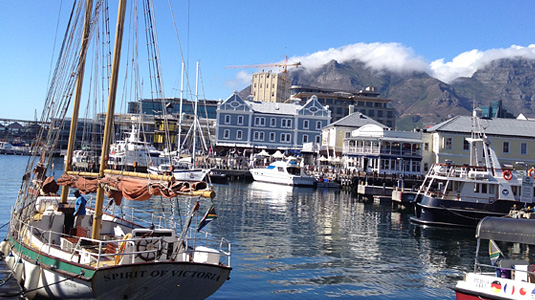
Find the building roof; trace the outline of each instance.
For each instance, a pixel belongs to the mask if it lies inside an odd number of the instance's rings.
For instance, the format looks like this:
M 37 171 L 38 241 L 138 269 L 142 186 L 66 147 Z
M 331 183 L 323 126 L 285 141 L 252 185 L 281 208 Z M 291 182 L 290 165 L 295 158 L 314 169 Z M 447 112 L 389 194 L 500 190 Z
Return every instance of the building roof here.
M 337 121 L 332 123 L 325 127 L 334 127 L 338 126 L 347 127 L 353 127 L 358 128 L 363 126 L 367 124 L 373 124 L 378 126 L 382 128 L 387 128 L 389 127 L 359 112 L 355 112 L 355 113 L 349 115 L 342 118 Z
M 522 137 L 528 137 L 532 138 L 535 131 L 535 122 L 526 120 L 518 119 L 492 118 L 494 119 L 480 119 L 480 123 L 487 135 L 515 136 Z M 472 117 L 468 116 L 457 116 L 433 126 L 427 129 L 427 132 L 447 132 L 470 133 L 472 128 Z
M 290 103 L 266 102 L 245 102 L 249 104 L 253 111 L 261 113 L 275 114 L 292 115 L 296 115 L 302 107 L 301 105 Z

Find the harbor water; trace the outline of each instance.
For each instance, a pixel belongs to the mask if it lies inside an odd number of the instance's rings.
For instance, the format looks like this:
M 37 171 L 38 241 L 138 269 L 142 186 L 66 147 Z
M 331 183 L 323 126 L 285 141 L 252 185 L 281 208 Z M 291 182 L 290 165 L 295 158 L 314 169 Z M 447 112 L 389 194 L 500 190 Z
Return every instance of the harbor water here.
M 227 185 L 214 185 L 217 194 L 215 202 L 218 218 L 208 225 L 210 231 L 225 236 L 232 244 L 231 273 L 230 278 L 210 299 L 420 299 L 455 299 L 454 293 L 450 288 L 462 277 L 464 272 L 472 269 L 476 242 L 473 229 L 424 228 L 410 223 L 411 212 L 393 210 L 389 202 L 379 203 L 361 201 L 349 192 L 308 188 L 294 188 L 255 182 L 251 183 L 232 182 Z M 9 221 L 10 209 L 16 198 L 28 157 L 0 155 L 0 227 Z M 55 177 L 61 176 L 62 160 L 58 158 Z M 7 226 L 0 229 L 0 236 L 5 238 L 7 230 Z

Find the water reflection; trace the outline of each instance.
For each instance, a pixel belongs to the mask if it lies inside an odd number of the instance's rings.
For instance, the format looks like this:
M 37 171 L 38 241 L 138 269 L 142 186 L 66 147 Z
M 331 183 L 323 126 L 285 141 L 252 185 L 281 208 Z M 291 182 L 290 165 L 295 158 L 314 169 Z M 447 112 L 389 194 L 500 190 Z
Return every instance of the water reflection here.
M 318 190 L 307 188 L 296 188 L 258 183 L 248 184 L 231 183 L 229 187 L 218 187 L 219 228 L 229 233 L 234 249 L 234 267 L 233 278 L 213 298 L 232 298 L 232 294 L 245 298 L 251 297 L 276 298 L 282 294 L 287 298 L 306 298 L 345 297 L 413 299 L 455 298 L 450 288 L 461 275 L 472 266 L 475 243 L 473 230 L 424 229 L 410 224 L 408 213 L 393 211 L 389 205 L 359 201 L 349 193 L 342 191 Z
M 317 299 L 334 298 L 385 299 L 455 299 L 454 293 L 449 289 L 463 273 L 472 268 L 476 241 L 473 230 L 436 228 L 424 228 L 413 225 L 409 222 L 410 212 L 392 210 L 389 204 L 359 201 L 353 194 L 344 191 L 306 188 L 294 188 L 285 186 L 253 183 L 231 183 L 227 185 L 216 185 L 215 204 L 218 218 L 207 226 L 206 230 L 221 234 L 231 241 L 233 249 L 231 278 L 211 299 Z M 17 194 L 27 157 L 0 156 L 1 170 L 13 170 L 9 172 L 0 172 L 0 187 L 3 191 L 0 203 L 2 225 L 9 220 L 9 210 Z M 154 211 L 164 210 L 167 216 L 173 215 L 173 209 L 187 209 L 159 199 L 145 202 L 125 202 L 124 211 L 128 213 L 127 207 L 148 209 Z M 62 169 L 60 161 L 55 168 Z M 4 236 L 6 228 L 0 233 Z

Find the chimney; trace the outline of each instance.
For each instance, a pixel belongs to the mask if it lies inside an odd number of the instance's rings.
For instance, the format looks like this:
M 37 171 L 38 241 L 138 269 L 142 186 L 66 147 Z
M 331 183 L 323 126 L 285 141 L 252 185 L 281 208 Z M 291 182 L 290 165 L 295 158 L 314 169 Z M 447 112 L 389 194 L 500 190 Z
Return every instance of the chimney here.
M 348 106 L 349 110 L 349 115 L 353 114 L 354 112 L 354 105 L 350 105 Z

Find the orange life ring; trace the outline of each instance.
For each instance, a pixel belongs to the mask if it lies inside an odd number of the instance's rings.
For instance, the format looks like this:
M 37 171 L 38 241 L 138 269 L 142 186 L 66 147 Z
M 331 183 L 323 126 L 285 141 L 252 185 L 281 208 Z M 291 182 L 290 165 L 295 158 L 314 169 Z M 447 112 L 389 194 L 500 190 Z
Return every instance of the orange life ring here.
M 533 167 L 529 169 L 528 172 L 528 176 L 533 178 L 535 175 L 535 167 L 534 169 Z
M 504 170 L 502 173 L 503 178 L 507 180 L 511 180 L 512 179 L 512 175 L 511 171 L 507 170 Z
M 121 261 L 126 245 L 127 242 L 124 240 L 127 240 L 131 238 L 131 233 L 127 233 L 124 237 L 123 240 L 124 241 L 120 243 L 119 248 L 115 257 L 115 261 L 116 265 Z

